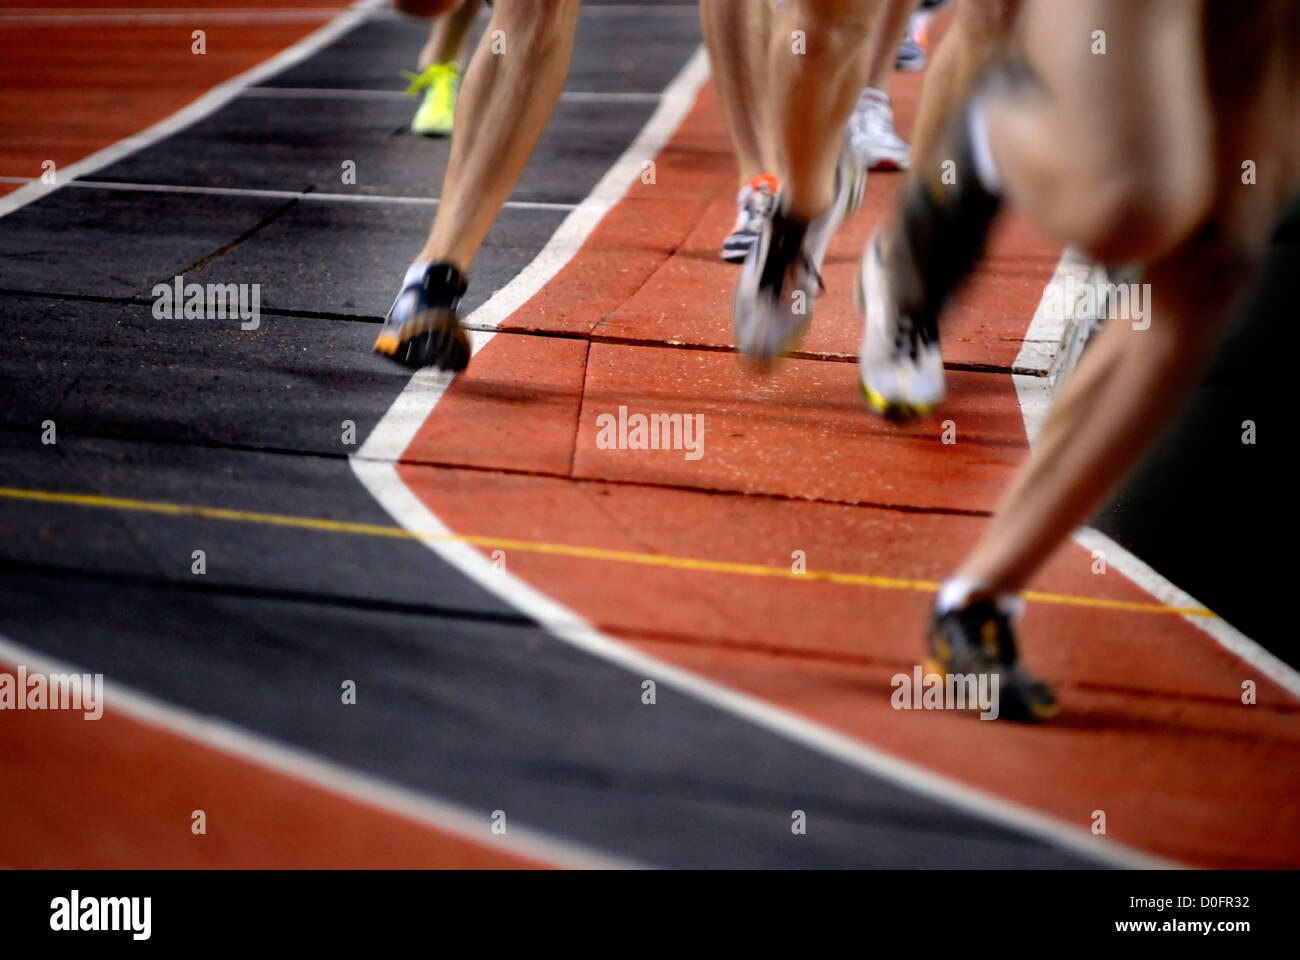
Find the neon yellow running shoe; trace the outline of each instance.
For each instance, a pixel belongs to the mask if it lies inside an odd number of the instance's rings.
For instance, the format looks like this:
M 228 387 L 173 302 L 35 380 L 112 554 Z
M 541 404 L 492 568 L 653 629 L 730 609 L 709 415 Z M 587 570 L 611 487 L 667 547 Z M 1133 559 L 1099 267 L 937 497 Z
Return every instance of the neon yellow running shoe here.
M 410 84 L 406 92 L 410 96 L 423 91 L 424 98 L 411 123 L 411 131 L 426 136 L 449 136 L 452 132 L 460 79 L 460 68 L 456 62 L 432 64 L 419 74 L 403 71 Z

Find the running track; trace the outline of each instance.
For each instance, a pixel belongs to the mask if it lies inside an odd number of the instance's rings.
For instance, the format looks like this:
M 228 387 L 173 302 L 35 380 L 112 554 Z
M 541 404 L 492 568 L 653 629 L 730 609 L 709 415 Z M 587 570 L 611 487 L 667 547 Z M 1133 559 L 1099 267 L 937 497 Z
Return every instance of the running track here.
M 434 374 L 408 380 L 367 353 L 394 276 L 423 232 L 447 147 L 400 134 L 410 105 L 384 94 L 420 43 L 420 29 L 382 12 L 168 137 L 6 215 L 0 233 L 0 286 L 6 332 L 0 570 L 2 669 L 58 661 L 105 673 L 118 695 L 95 724 L 54 712 L 1 717 L 0 861 L 9 866 L 250 865 L 1072 865 L 1146 862 L 1144 855 L 1203 865 L 1296 865 L 1297 700 L 1114 571 L 1095 577 L 1088 551 L 1068 545 L 1040 578 L 1024 624 L 1027 656 L 1062 689 L 1062 720 L 1034 729 L 889 708 L 890 676 L 911 670 L 932 583 L 972 541 L 1027 445 L 1012 369 L 1059 252 L 1011 220 L 946 333 L 957 444 L 941 444 L 938 421 L 900 428 L 867 418 L 855 393 L 856 324 L 847 298 L 857 251 L 895 194 L 897 177 L 872 177 L 866 207 L 835 242 L 814 330 L 798 359 L 757 380 L 727 352 L 733 269 L 715 260 L 735 186 L 715 100 L 689 61 L 699 39 L 693 6 L 589 5 L 566 97 L 472 276 L 481 347 L 469 371 L 450 385 Z M 177 58 L 172 100 L 136 91 L 108 121 L 45 152 L 27 133 L 5 138 L 0 175 L 34 177 L 47 152 L 62 167 L 153 122 L 316 26 L 299 22 L 209 31 L 214 60 Z M 262 284 L 263 328 L 151 318 L 151 286 L 182 272 L 191 280 Z M 704 414 L 705 456 L 597 449 L 594 419 L 624 404 L 633 411 Z M 641 130 L 669 135 L 645 184 L 636 150 L 605 176 Z M 608 211 L 553 278 L 544 274 L 587 213 Z M 899 124 L 910 125 L 919 82 L 898 76 Z M 547 282 L 514 308 L 530 264 Z M 474 541 L 412 539 L 439 524 Z M 209 835 L 190 834 L 191 810 L 206 810 Z M 1239 703 L 1244 679 L 1260 684 L 1256 707 Z M 1093 810 L 1105 810 L 1109 837 L 1090 834 Z M 356 423 L 360 452 L 340 440 L 344 420 Z M 357 682 L 357 705 L 339 704 L 342 680 Z M 794 551 L 803 551 L 810 575 L 788 577 Z M 807 812 L 808 835 L 791 835 L 791 811 Z M 339 183 L 341 161 L 357 162 L 358 184 Z M 192 550 L 206 550 L 208 574 L 190 574 Z M 38 442 L 43 420 L 57 422 L 57 445 Z M 16 33 L 74 27 L 0 27 L 8 47 Z M 507 813 L 507 835 L 490 833 L 493 810 Z M 189 40 L 185 23 L 150 47 Z M 658 683 L 656 705 L 641 703 L 643 681 Z M 174 512 L 177 503 L 229 513 Z

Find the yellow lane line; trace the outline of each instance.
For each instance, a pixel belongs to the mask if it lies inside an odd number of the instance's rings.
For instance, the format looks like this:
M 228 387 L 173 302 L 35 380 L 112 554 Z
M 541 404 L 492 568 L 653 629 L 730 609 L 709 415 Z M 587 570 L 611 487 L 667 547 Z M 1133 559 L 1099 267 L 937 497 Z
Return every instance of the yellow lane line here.
M 16 500 L 207 519 L 355 535 L 468 544 L 483 547 L 703 572 L 799 580 L 810 580 L 883 589 L 937 592 L 938 582 L 821 570 L 809 570 L 799 573 L 787 567 L 717 561 L 694 558 L 497 537 L 411 531 L 398 526 L 348 522 L 301 516 L 144 500 L 0 487 L 0 499 Z M 1144 613 L 1186 615 L 1217 618 L 1217 614 L 1210 610 L 1082 596 L 1028 591 L 1022 594 L 1027 601 Z

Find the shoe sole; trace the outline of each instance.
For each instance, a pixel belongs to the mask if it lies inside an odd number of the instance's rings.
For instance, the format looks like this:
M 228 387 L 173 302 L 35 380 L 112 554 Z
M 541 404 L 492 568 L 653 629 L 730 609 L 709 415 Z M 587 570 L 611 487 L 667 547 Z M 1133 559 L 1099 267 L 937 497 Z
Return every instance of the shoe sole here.
M 888 400 L 871 388 L 860 378 L 860 387 L 864 400 L 871 411 L 884 419 L 896 422 L 906 422 L 924 417 L 934 410 L 935 404 L 911 404 Z
M 373 345 L 374 352 L 387 357 L 407 368 L 418 369 L 429 366 L 436 366 L 444 370 L 459 372 L 467 366 L 470 354 L 470 345 L 468 336 L 454 311 L 446 308 L 437 308 L 423 312 L 404 325 L 399 335 L 382 332 Z
M 790 335 L 781 341 L 776 351 L 772 353 L 753 353 L 738 349 L 738 354 L 745 366 L 755 373 L 764 374 L 771 372 L 779 360 L 791 358 L 811 325 L 811 313 L 799 327 L 791 331 Z
M 1058 703 L 1047 704 L 1023 705 L 1024 711 L 1014 711 L 1010 713 L 1000 713 L 999 716 L 1010 720 L 1024 722 L 1044 722 L 1052 719 L 1059 715 L 1060 708 Z M 923 678 L 933 675 L 943 678 L 947 673 L 945 666 L 935 659 L 928 656 L 922 659 Z M 980 712 L 976 710 L 968 712 Z

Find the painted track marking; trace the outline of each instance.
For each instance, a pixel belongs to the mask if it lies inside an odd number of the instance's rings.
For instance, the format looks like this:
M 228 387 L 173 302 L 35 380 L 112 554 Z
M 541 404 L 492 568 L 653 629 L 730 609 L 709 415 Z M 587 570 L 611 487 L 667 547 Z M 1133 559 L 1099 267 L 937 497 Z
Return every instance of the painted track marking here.
M 80 179 L 63 185 L 72 188 L 83 188 L 130 192 L 142 192 L 300 200 L 311 202 L 375 203 L 423 206 L 439 206 L 440 197 L 430 197 L 358 193 L 346 194 L 305 190 L 285 190 L 261 188 L 226 187 L 178 184 L 154 184 L 125 181 L 107 181 Z M 567 211 L 574 210 L 578 204 L 538 201 L 506 201 L 503 206 L 508 209 Z M 36 178 L 16 177 L 0 177 L 0 183 L 33 184 L 39 182 Z
M 201 518 L 221 521 L 255 524 L 341 534 L 469 544 L 473 546 L 669 568 L 697 572 L 774 578 L 931 593 L 939 590 L 939 582 L 897 577 L 811 569 L 799 574 L 787 567 L 724 561 L 493 536 L 452 533 L 442 529 L 414 530 L 402 526 L 371 524 L 301 516 L 169 502 L 14 488 L 0 488 L 0 500 L 13 500 L 82 507 Z M 1141 613 L 1215 618 L 1217 614 L 1205 608 L 1182 607 L 1064 594 L 1028 591 L 1023 597 L 1034 602 Z
M 214 87 L 181 109 L 137 134 L 126 137 L 78 161 L 59 168 L 59 183 L 32 182 L 0 198 L 0 218 L 56 190 L 70 182 L 104 168 L 145 147 L 153 145 L 226 105 L 244 90 L 306 59 L 354 28 L 384 4 L 384 0 L 358 0 L 317 30 L 277 54 L 246 71 Z

